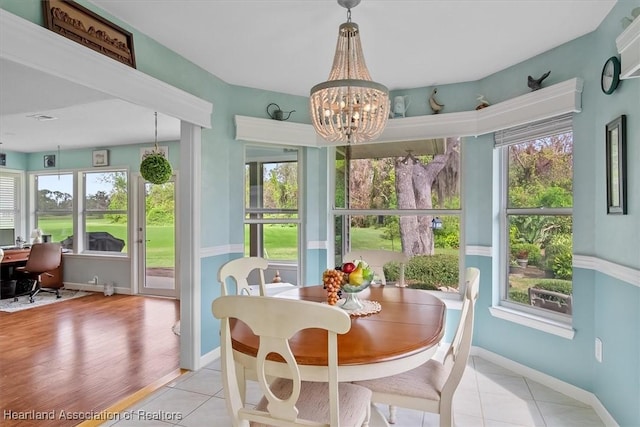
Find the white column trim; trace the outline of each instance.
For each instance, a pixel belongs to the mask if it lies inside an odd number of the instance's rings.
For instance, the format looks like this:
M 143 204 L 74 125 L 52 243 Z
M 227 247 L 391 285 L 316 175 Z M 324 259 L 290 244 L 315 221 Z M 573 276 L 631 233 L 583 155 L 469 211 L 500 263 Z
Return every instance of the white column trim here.
M 201 311 L 201 264 L 199 254 L 200 246 L 201 204 L 201 128 L 183 121 L 181 125 L 180 158 L 180 170 L 191 172 L 181 174 L 178 181 L 178 206 L 187 207 L 180 209 L 180 221 L 178 225 L 179 236 L 190 236 L 179 240 L 179 252 L 176 256 L 179 267 L 180 289 L 181 336 L 180 345 L 180 367 L 185 369 L 196 370 L 201 367 L 201 337 L 202 331 L 201 324 L 202 320 Z

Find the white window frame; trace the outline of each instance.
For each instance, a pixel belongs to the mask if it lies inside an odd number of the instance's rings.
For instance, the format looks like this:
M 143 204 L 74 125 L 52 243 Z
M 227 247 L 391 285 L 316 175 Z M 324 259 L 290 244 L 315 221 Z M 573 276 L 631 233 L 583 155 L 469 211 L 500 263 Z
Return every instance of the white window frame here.
M 388 216 L 400 216 L 404 215 L 441 217 L 448 216 L 458 216 L 460 225 L 459 234 L 459 272 L 458 293 L 426 290 L 424 291 L 431 293 L 446 301 L 448 308 L 460 309 L 459 303 L 462 299 L 465 289 L 464 273 L 466 268 L 466 254 L 464 202 L 463 198 L 465 181 L 463 172 L 460 176 L 460 204 L 459 209 L 418 209 L 412 210 L 400 209 L 390 210 L 368 209 L 353 209 L 335 206 L 336 188 L 336 168 L 331 166 L 329 176 L 330 196 L 333 205 L 329 213 L 331 219 L 328 230 L 330 246 L 328 253 L 330 263 L 334 263 L 335 245 L 336 239 L 334 226 L 336 217 L 341 216 L 347 219 L 351 216 L 373 215 Z M 460 135 L 460 165 L 464 164 L 464 137 Z M 335 166 L 337 151 L 337 147 L 330 147 L 329 157 L 332 161 L 331 165 Z M 341 251 L 346 251 L 344 238 Z M 385 144 L 393 144 L 392 141 Z
M 277 148 L 292 150 L 296 151 L 297 182 L 299 182 L 297 196 L 297 209 L 273 209 L 247 208 L 247 200 L 243 200 L 243 226 L 248 225 L 285 224 L 295 224 L 297 228 L 297 260 L 291 260 L 268 259 L 270 267 L 286 269 L 295 265 L 297 270 L 297 283 L 302 283 L 303 272 L 304 242 L 303 216 L 302 209 L 302 190 L 303 164 L 302 147 L 291 148 L 284 146 L 277 146 L 270 144 L 265 145 L 253 143 L 245 146 L 243 168 L 243 178 L 245 174 L 247 163 L 256 163 L 260 165 L 267 163 L 278 163 L 279 159 L 273 157 L 257 158 L 247 159 L 247 149 L 264 147 L 266 150 Z M 248 214 L 260 214 L 263 213 L 278 213 L 295 214 L 296 218 L 286 219 L 270 218 L 265 219 L 259 218 L 250 218 Z M 257 254 L 249 254 L 252 256 L 263 256 L 264 246 L 264 241 L 262 233 L 258 233 Z M 246 188 L 247 183 L 244 183 L 243 190 Z M 291 160 L 285 158 L 282 162 Z
M 498 285 L 494 287 L 494 305 L 489 309 L 493 316 L 569 339 L 573 339 L 575 331 L 572 327 L 573 316 L 556 313 L 545 309 L 529 306 L 508 301 L 508 292 L 510 257 L 509 244 L 509 225 L 508 216 L 516 214 L 523 215 L 539 215 L 541 210 L 533 208 L 508 208 L 508 200 L 509 146 L 556 133 L 555 128 L 561 128 L 566 125 L 568 114 L 509 129 L 495 134 L 496 165 L 499 178 L 497 195 L 499 206 L 498 223 L 499 229 L 498 264 Z M 573 207 L 569 208 L 544 208 L 544 216 L 563 215 L 573 215 Z M 573 123 L 571 118 L 568 123 Z
M 103 255 L 119 257 L 127 257 L 132 247 L 130 243 L 131 230 L 130 199 L 130 175 L 128 170 L 124 168 L 104 169 L 98 171 L 94 169 L 83 170 L 79 171 L 76 177 L 78 182 L 78 193 L 82 193 L 82 197 L 80 202 L 76 204 L 79 213 L 78 217 L 82 218 L 82 222 L 77 225 L 81 242 L 78 243 L 81 250 L 79 253 L 95 255 Z M 127 230 L 126 234 L 127 238 L 127 252 L 115 252 L 90 250 L 85 247 L 85 238 L 87 231 L 87 217 L 89 213 L 94 214 L 108 214 L 119 213 L 127 216 Z M 86 174 L 105 173 L 114 173 L 121 172 L 126 175 L 127 183 L 127 208 L 123 210 L 94 210 L 88 211 L 86 207 L 87 190 L 86 189 Z
M 37 211 L 37 204 L 38 191 L 36 182 L 39 176 L 52 175 L 72 175 L 73 198 L 72 209 L 69 211 L 55 211 L 56 213 L 67 212 L 71 215 L 72 219 L 73 243 L 73 255 L 82 255 L 86 254 L 92 256 L 112 257 L 127 258 L 131 256 L 131 234 L 132 221 L 131 208 L 132 204 L 131 181 L 131 174 L 128 168 L 113 168 L 115 169 L 100 170 L 100 172 L 124 172 L 127 177 L 127 209 L 116 213 L 125 213 L 127 216 L 127 244 L 129 248 L 127 252 L 123 253 L 118 252 L 90 251 L 86 249 L 84 244 L 86 231 L 86 213 L 84 201 L 86 197 L 85 178 L 85 174 L 99 172 L 94 169 L 65 170 L 53 173 L 39 171 L 30 173 L 30 197 L 31 223 L 37 226 L 38 214 L 52 211 Z M 114 211 L 105 211 L 105 213 L 111 213 Z M 92 211 L 93 214 L 99 211 Z

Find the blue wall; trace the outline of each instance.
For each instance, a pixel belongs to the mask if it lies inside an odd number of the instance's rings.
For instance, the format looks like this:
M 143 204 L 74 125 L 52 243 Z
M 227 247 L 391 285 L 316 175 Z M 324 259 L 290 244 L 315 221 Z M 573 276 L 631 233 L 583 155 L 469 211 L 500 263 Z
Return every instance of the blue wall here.
M 612 96 L 603 95 L 599 87 L 600 72 L 606 59 L 616 54 L 615 38 L 622 32 L 619 20 L 640 4 L 637 0 L 619 2 L 596 31 L 479 81 L 439 87 L 439 100 L 447 106 L 446 112 L 465 111 L 475 108 L 477 94 L 482 93 L 493 104 L 528 92 L 526 77 L 552 70 L 546 86 L 578 76 L 584 80 L 583 111 L 574 117 L 574 254 L 640 270 L 640 178 L 640 79 L 625 80 Z M 593 269 L 574 268 L 575 338 L 569 340 L 492 317 L 488 310 L 492 303 L 493 262 L 489 257 L 467 256 L 467 263 L 481 268 L 481 290 L 478 304 L 474 344 L 594 393 L 621 426 L 640 425 L 640 287 L 637 282 L 628 283 Z M 243 143 L 234 140 L 233 115 L 266 117 L 265 106 L 274 101 L 286 110 L 296 109 L 291 121 L 309 123 L 306 98 L 228 85 L 118 20 L 112 19 L 135 34 L 137 69 L 213 103 L 212 128 L 202 132 L 202 247 L 222 250 L 243 242 L 242 210 L 243 206 Z M 475 138 L 463 138 L 464 201 L 467 245 L 492 247 L 495 243 L 493 226 L 494 208 L 492 136 L 485 135 Z M 629 215 L 606 215 L 604 157 L 604 125 L 621 114 L 627 114 Z M 307 241 L 324 241 L 328 233 L 323 227 L 331 200 L 322 201 L 328 163 L 325 150 L 307 150 L 305 186 L 320 185 L 321 192 L 309 189 L 305 200 Z M 218 324 L 210 313 L 210 303 L 220 293 L 216 280 L 217 270 L 231 255 L 229 250 L 225 255 L 202 256 L 202 355 L 219 346 Z M 1 7 L 40 24 L 42 20 L 39 3 L 13 0 L 0 0 Z M 312 282 L 327 263 L 326 249 L 307 250 L 306 280 Z M 410 95 L 413 100 L 425 99 L 431 88 L 398 91 L 392 95 Z M 604 359 L 602 363 L 595 362 L 593 349 L 595 336 L 604 342 Z M 413 102 L 407 112 L 408 116 L 428 114 L 426 102 Z M 96 11 L 96 6 L 82 1 L 84 5 Z M 102 16 L 113 18 L 98 10 Z

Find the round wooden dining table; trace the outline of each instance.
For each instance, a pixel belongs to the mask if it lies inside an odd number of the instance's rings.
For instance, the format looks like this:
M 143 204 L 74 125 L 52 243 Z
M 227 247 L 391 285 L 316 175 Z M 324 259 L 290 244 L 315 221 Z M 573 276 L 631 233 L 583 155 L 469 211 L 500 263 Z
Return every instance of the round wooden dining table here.
M 444 333 L 446 307 L 440 299 L 424 291 L 390 286 L 365 288 L 358 296 L 361 300 L 378 301 L 382 309 L 377 313 L 362 317 L 352 317 L 351 328 L 346 334 L 338 335 L 338 381 L 356 381 L 383 377 L 407 371 L 419 366 L 432 358 Z M 307 329 L 297 333 L 288 341 L 299 367 L 302 379 L 309 381 L 325 381 L 327 377 L 327 332 L 319 329 Z M 255 357 L 258 350 L 259 340 L 244 323 L 233 319 L 231 323 L 231 337 L 236 360 L 248 370 L 255 365 Z M 314 301 L 326 304 L 327 294 L 321 285 L 297 288 L 279 294 L 275 297 Z M 269 374 L 284 377 L 288 375 L 288 369 L 279 356 L 272 353 L 267 359 Z

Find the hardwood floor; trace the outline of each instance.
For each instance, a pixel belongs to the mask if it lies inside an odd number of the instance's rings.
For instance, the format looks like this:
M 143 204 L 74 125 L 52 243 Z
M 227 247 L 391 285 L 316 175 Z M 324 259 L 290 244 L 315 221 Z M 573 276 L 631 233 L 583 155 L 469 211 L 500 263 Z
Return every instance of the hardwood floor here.
M 0 426 L 75 426 L 93 413 L 97 413 L 179 368 L 179 338 L 170 329 L 179 316 L 179 300 L 123 295 L 108 296 L 97 294 L 13 313 L 0 312 Z M 36 416 L 49 417 L 54 410 L 52 420 L 34 420 Z M 30 420 L 10 419 L 26 415 Z M 83 419 L 64 419 L 64 414 Z

